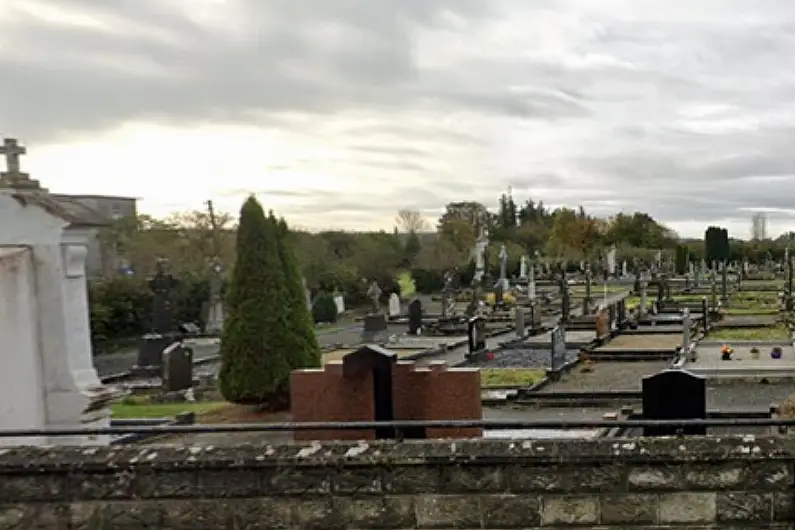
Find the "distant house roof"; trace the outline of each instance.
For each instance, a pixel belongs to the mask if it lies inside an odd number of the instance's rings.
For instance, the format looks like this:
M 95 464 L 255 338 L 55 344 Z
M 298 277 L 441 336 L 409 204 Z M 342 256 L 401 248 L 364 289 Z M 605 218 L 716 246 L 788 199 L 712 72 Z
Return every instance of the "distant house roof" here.
M 73 199 L 104 200 L 115 200 L 132 201 L 136 201 L 140 199 L 138 197 L 120 196 L 107 195 L 85 194 L 81 194 L 77 195 L 71 194 L 68 195 L 64 194 L 52 194 L 55 196 L 61 198 L 61 197 L 69 199 L 69 198 Z
M 33 205 L 43 209 L 52 215 L 61 218 L 76 227 L 98 227 L 111 225 L 112 221 L 97 211 L 77 201 L 61 196 L 56 196 L 43 192 L 17 192 L 10 195 L 22 205 Z

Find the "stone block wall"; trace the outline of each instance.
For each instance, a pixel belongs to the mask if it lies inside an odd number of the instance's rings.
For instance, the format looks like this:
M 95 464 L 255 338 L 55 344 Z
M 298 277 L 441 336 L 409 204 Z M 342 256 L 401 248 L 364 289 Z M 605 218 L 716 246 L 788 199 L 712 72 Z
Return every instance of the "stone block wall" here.
M 278 446 L 196 447 L 26 448 L 0 450 L 0 529 L 36 529 L 135 530 L 144 528 L 205 530 L 242 529 L 486 529 L 539 528 L 622 529 L 791 528 L 795 520 L 793 506 L 793 463 L 795 459 L 795 438 L 706 438 L 608 439 L 565 441 L 434 440 L 402 443 L 362 442 L 312 443 Z

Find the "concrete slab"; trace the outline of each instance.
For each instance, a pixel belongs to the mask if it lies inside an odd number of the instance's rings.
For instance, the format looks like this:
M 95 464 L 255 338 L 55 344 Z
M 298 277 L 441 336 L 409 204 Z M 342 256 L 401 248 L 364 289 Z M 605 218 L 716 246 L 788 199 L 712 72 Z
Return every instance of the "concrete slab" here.
M 407 336 L 397 336 L 395 341 L 388 341 L 384 347 L 397 351 L 407 349 L 422 350 L 431 350 L 443 347 L 448 347 L 468 340 L 466 335 L 461 336 L 452 335 L 448 336 L 433 336 L 429 337 Z
M 711 378 L 731 377 L 736 378 L 751 378 L 755 377 L 776 378 L 788 378 L 795 377 L 795 349 L 792 344 L 777 346 L 783 348 L 783 356 L 780 360 L 771 358 L 770 353 L 773 346 L 767 343 L 759 343 L 745 342 L 741 345 L 730 343 L 734 350 L 732 360 L 726 361 L 722 360 L 721 345 L 715 344 L 699 344 L 696 349 L 697 358 L 696 362 L 688 362 L 684 364 L 684 368 L 696 374 Z M 757 347 L 760 351 L 759 359 L 754 359 L 749 350 L 753 347 Z
M 731 328 L 742 328 L 775 326 L 777 321 L 777 315 L 728 315 L 719 321 L 711 323 L 711 326 L 716 329 Z
M 620 335 L 615 337 L 608 343 L 602 346 L 595 348 L 594 351 L 602 352 L 625 351 L 654 350 L 674 350 L 681 345 L 682 339 L 681 335 L 672 333 L 656 334 Z
M 596 339 L 595 330 L 582 331 L 578 330 L 574 330 L 572 331 L 566 331 L 566 340 L 567 344 L 587 344 Z M 549 346 L 551 342 L 551 330 L 542 334 L 527 338 L 525 342 L 531 346 L 539 346 L 544 345 Z
M 560 392 L 597 391 L 640 390 L 643 377 L 655 374 L 669 367 L 671 362 L 663 361 L 638 361 L 634 362 L 594 362 L 587 369 L 582 365 L 576 367 L 570 372 L 564 375 L 560 381 L 549 384 L 539 391 L 545 393 Z
M 601 420 L 605 413 L 618 412 L 612 409 L 588 408 L 579 409 L 575 408 L 542 409 L 522 408 L 513 409 L 507 408 L 483 408 L 483 418 L 489 420 L 522 421 L 568 421 Z M 487 430 L 483 433 L 485 438 L 559 439 L 566 438 L 592 438 L 598 436 L 600 432 L 598 429 L 513 429 L 509 430 Z

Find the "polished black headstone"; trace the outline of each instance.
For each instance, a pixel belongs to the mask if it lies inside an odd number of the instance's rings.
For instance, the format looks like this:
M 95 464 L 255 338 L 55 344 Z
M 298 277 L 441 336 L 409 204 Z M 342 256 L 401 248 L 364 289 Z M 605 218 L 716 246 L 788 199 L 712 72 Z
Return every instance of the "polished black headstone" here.
M 643 419 L 656 420 L 704 419 L 707 415 L 706 404 L 706 379 L 684 370 L 670 369 L 651 376 L 644 377 L 642 383 Z M 649 426 L 644 428 L 644 436 L 669 436 L 681 434 L 688 435 L 706 435 L 706 426 L 669 427 L 665 426 Z
M 627 319 L 626 310 L 626 301 L 623 299 L 618 301 L 616 305 L 617 307 L 617 316 L 618 326 L 623 326 Z
M 372 374 L 374 389 L 374 400 L 375 422 L 394 421 L 393 374 L 394 367 L 397 362 L 397 355 L 390 350 L 374 345 L 366 345 L 343 357 L 343 376 L 352 379 L 365 377 L 368 373 Z M 375 429 L 376 439 L 392 439 L 396 437 L 395 429 L 391 427 L 380 427 Z
M 418 334 L 422 327 L 423 309 L 421 300 L 418 298 L 414 298 L 408 306 L 408 318 L 409 334 L 416 335 Z
M 468 338 L 469 352 L 470 354 L 482 350 L 486 348 L 485 326 L 485 318 L 478 316 L 471 318 L 468 322 Z

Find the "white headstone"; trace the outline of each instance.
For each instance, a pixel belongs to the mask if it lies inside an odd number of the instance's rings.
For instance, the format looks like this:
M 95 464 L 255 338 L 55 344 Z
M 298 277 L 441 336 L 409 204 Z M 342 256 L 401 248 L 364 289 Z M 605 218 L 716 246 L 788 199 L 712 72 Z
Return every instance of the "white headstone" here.
M 334 301 L 337 308 L 337 313 L 339 314 L 344 313 L 345 309 L 345 304 L 343 295 L 337 293 L 334 297 Z
M 527 258 L 523 255 L 520 259 L 520 268 L 519 277 L 522 279 L 526 279 L 528 276 L 528 265 Z
M 608 272 L 611 276 L 616 274 L 616 262 L 617 250 L 615 245 L 608 250 L 606 258 L 606 262 Z
M 400 297 L 395 293 L 390 294 L 389 301 L 388 300 L 389 308 L 388 306 L 390 316 L 394 317 L 399 316 L 401 312 Z
M 0 253 L 0 335 L 4 365 L 9 368 L 0 372 L 0 426 L 4 429 L 48 429 L 107 428 L 110 424 L 110 402 L 120 395 L 117 391 L 102 384 L 94 367 L 90 331 L 85 264 L 89 239 L 97 236 L 97 228 L 76 227 L 47 207 L 48 195 L 24 194 L 23 198 L 11 195 L 18 190 L 2 189 L 0 193 L 0 246 L 4 247 Z M 108 444 L 108 436 L 93 437 L 42 437 L 34 440 L 0 439 L 0 445 L 21 443 L 79 445 Z

